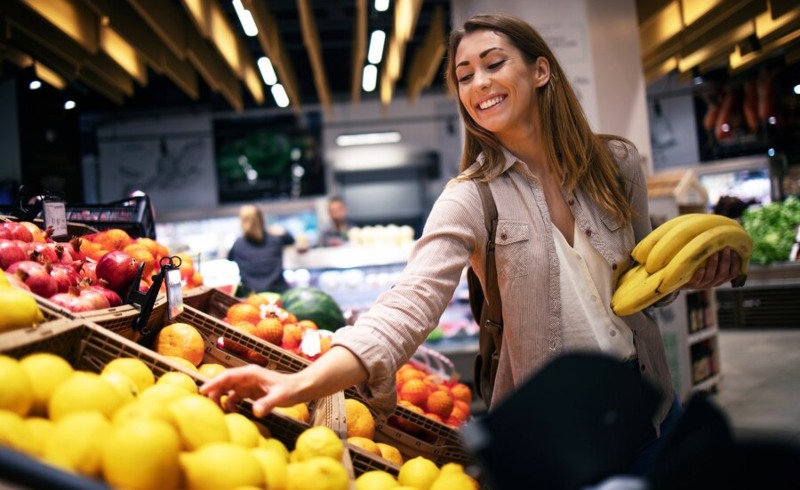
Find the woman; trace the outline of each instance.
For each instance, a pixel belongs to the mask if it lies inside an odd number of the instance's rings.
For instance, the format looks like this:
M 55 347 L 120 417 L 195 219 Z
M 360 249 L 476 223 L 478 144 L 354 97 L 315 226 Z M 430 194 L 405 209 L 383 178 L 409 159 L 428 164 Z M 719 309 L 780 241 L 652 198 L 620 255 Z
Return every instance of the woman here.
M 240 208 L 240 217 L 243 235 L 236 239 L 229 252 L 228 259 L 235 262 L 238 266 L 241 279 L 241 286 L 240 293 L 247 294 L 268 291 L 282 293 L 289 288 L 283 276 L 283 248 L 295 242 L 293 236 L 280 227 L 272 227 L 265 231 L 264 218 L 259 208 L 253 205 L 245 205 Z
M 478 15 L 450 35 L 446 81 L 459 99 L 459 109 L 466 131 L 460 175 L 446 187 L 432 209 L 423 232 L 398 283 L 352 326 L 337 330 L 332 349 L 304 371 L 294 374 L 281 374 L 254 367 L 230 370 L 205 385 L 201 391 L 215 399 L 230 393 L 229 408 L 241 397 L 252 398 L 257 413 L 315 398 L 356 385 L 375 407 L 390 410 L 395 404 L 394 374 L 436 325 L 468 263 L 483 279 L 487 233 L 475 179 L 488 181 L 498 209 L 496 259 L 504 322 L 504 334 L 490 410 L 556 356 L 572 350 L 597 350 L 633 363 L 666 394 L 653 423 L 659 429 L 675 401 L 658 326 L 643 312 L 619 319 L 608 307 L 614 282 L 631 264 L 630 252 L 636 242 L 650 232 L 646 185 L 637 150 L 624 139 L 593 135 L 576 97 L 553 53 L 533 27 L 516 18 L 503 15 Z M 727 250 L 708 260 L 687 287 L 711 287 L 736 277 L 740 261 Z

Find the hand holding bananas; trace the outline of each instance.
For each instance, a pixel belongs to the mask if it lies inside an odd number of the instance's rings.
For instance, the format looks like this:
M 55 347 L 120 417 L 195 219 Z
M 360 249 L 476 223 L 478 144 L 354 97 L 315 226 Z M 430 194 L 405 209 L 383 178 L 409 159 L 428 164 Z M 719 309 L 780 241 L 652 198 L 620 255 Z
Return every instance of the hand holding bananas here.
M 700 213 L 690 213 L 673 218 L 655 229 L 638 243 L 630 254 L 637 264 L 620 277 L 611 302 L 612 309 L 618 316 L 627 316 L 645 309 L 679 288 L 699 289 L 713 287 L 735 279 L 742 284 L 746 277 L 750 257 L 753 247 L 752 240 L 742 226 L 734 220 L 720 215 Z

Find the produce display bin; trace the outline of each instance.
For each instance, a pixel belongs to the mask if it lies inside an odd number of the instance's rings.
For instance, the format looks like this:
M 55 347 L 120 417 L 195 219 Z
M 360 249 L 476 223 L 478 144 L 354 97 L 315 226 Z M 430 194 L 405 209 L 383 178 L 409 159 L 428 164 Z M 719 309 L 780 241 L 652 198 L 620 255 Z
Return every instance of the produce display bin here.
M 211 316 L 220 319 L 225 317 L 228 308 L 242 301 L 242 299 L 226 293 L 218 289 L 206 286 L 200 286 L 183 292 L 183 300 L 184 304 L 190 306 Z
M 76 369 L 100 373 L 108 363 L 117 358 L 126 357 L 138 358 L 146 363 L 157 378 L 169 371 L 180 371 L 192 377 L 199 386 L 208 379 L 204 376 L 172 361 L 118 334 L 87 320 L 63 319 L 49 322 L 39 327 L 13 331 L 0 336 L 0 353 L 19 359 L 34 352 L 49 352 L 63 357 Z M 346 436 L 346 424 L 343 392 L 316 400 L 310 406 L 311 424 L 305 423 L 279 413 L 272 413 L 260 418 L 253 416 L 250 402 L 239 403 L 238 412 L 268 429 L 272 437 L 281 441 L 289 450 L 293 449 L 297 438 L 302 432 L 313 425 L 324 425 L 331 428 L 344 440 Z M 353 469 L 349 454 L 342 459 L 352 478 Z M 51 484 L 40 488 L 81 488 L 77 487 L 61 486 L 55 479 Z M 0 467 L 9 462 L 0 456 Z M 40 466 L 32 464 L 32 469 Z

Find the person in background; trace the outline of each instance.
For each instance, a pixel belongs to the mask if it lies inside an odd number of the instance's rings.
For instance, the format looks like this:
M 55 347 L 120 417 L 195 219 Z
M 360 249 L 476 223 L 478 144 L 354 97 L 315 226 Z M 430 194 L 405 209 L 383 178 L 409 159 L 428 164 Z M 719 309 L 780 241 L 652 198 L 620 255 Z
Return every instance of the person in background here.
M 323 230 L 321 234 L 319 245 L 323 247 L 333 247 L 342 245 L 348 242 L 348 232 L 350 228 L 350 224 L 348 220 L 348 212 L 347 207 L 343 199 L 338 196 L 333 196 L 328 201 L 328 210 L 330 222 Z
M 609 307 L 615 282 L 632 264 L 630 253 L 636 243 L 651 231 L 645 178 L 637 148 L 622 137 L 594 134 L 566 74 L 546 42 L 532 26 L 517 17 L 496 14 L 473 16 L 450 35 L 447 64 L 447 83 L 457 98 L 466 134 L 459 175 L 448 184 L 431 209 L 424 229 L 398 282 L 352 325 L 335 331 L 332 349 L 305 369 L 292 375 L 254 366 L 230 369 L 203 385 L 200 391 L 215 400 L 227 394 L 226 409 L 233 409 L 238 401 L 250 397 L 257 416 L 277 407 L 315 399 L 355 386 L 376 410 L 392 411 L 396 403 L 395 374 L 437 325 L 461 278 L 465 266 L 471 265 L 482 282 L 485 277 L 487 234 L 477 182 L 487 182 L 499 212 L 495 258 L 503 312 L 503 333 L 489 410 L 493 410 L 547 364 L 566 352 L 593 352 L 611 355 L 654 384 L 664 396 L 630 472 L 644 473 L 659 444 L 682 411 L 673 388 L 658 324 L 648 310 L 620 318 Z M 685 288 L 708 288 L 736 278 L 740 259 L 728 249 L 709 258 Z
M 228 260 L 234 261 L 238 266 L 241 279 L 241 285 L 237 295 L 242 296 L 252 293 L 271 291 L 281 293 L 290 288 L 283 276 L 283 250 L 285 246 L 292 245 L 295 241 L 294 237 L 282 227 L 275 226 L 265 229 L 264 215 L 256 205 L 245 205 L 240 208 L 240 217 L 243 235 L 235 240 L 228 254 Z

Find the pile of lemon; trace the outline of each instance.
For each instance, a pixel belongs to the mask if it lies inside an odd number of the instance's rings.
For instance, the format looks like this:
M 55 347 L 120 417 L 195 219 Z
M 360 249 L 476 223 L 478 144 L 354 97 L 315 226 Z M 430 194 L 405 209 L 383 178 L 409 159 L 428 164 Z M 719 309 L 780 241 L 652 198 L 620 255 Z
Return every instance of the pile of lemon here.
M 341 460 L 344 442 L 330 429 L 316 426 L 300 435 L 291 455 L 282 442 L 270 436 L 266 428 L 238 413 L 226 413 L 214 402 L 198 393 L 195 381 L 184 373 L 170 371 L 157 379 L 144 361 L 133 358 L 115 358 L 98 373 L 74 369 L 64 358 L 40 351 L 18 359 L 0 354 L 0 444 L 22 452 L 66 471 L 90 478 L 101 479 L 113 487 L 135 490 L 208 489 L 216 490 L 258 488 L 297 490 L 312 489 L 346 490 L 350 487 L 349 475 Z

